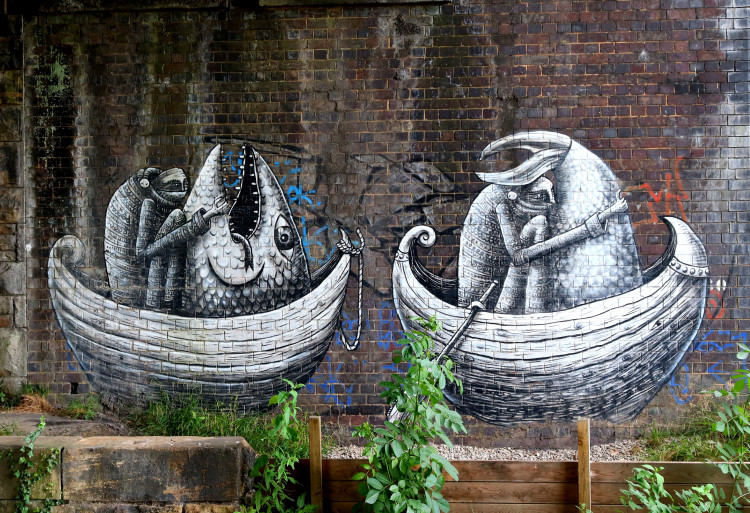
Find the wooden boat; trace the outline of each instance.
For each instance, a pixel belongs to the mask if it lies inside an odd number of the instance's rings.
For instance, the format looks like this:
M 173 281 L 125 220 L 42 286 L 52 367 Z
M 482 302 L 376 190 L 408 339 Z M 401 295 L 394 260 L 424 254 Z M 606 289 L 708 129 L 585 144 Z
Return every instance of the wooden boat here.
M 644 273 L 644 285 L 629 292 L 562 311 L 521 315 L 480 312 L 469 326 L 462 338 L 448 355 L 457 365 L 454 373 L 463 381 L 464 389 L 462 396 L 452 389 L 447 397 L 462 411 L 494 424 L 552 420 L 573 420 L 580 417 L 598 418 L 617 422 L 635 417 L 671 377 L 693 341 L 703 317 L 709 279 L 707 259 L 703 245 L 687 224 L 677 218 L 665 217 L 664 221 L 670 230 L 670 242 L 663 256 Z M 434 315 L 443 323 L 443 329 L 436 334 L 435 348 L 439 353 L 470 312 L 456 306 L 456 281 L 441 278 L 428 271 L 417 258 L 415 242 L 427 248 L 435 243 L 435 232 L 428 226 L 417 226 L 407 233 L 401 242 L 393 267 L 393 286 L 396 308 L 405 331 L 420 328 L 413 318 L 428 318 Z
M 113 301 L 85 286 L 77 269 L 84 259 L 84 246 L 75 236 L 65 236 L 57 242 L 50 253 L 48 265 L 48 283 L 56 315 L 65 337 L 94 388 L 107 404 L 144 406 L 164 392 L 172 396 L 195 394 L 205 401 L 228 404 L 236 400 L 241 411 L 266 406 L 271 396 L 286 387 L 281 378 L 300 383 L 307 382 L 327 352 L 338 321 L 344 298 L 351 256 L 337 250 L 331 260 L 313 276 L 313 290 L 307 295 L 279 309 L 258 314 L 224 318 L 204 318 L 188 317 L 126 306 Z

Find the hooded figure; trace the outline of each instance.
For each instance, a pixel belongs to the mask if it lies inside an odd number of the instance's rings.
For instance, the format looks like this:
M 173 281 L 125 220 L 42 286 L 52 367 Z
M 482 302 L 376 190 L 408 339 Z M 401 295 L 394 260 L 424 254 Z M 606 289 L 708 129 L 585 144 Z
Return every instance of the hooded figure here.
M 516 267 L 548 254 L 544 264 L 549 273 L 549 303 L 544 309 L 556 311 L 623 293 L 641 285 L 640 261 L 625 201 L 620 198 L 618 182 L 612 171 L 598 157 L 564 135 L 540 131 L 515 134 L 493 142 L 482 152 L 481 159 L 507 149 L 526 149 L 532 152 L 532 158 L 513 169 L 496 173 L 477 173 L 481 179 L 492 184 L 483 191 L 471 207 L 462 236 L 459 263 L 459 305 L 464 306 L 480 297 L 494 278 L 504 282 L 510 261 Z M 551 170 L 555 178 L 554 202 L 550 206 L 546 217 L 549 239 L 515 251 L 505 245 L 502 227 L 514 224 L 508 222 L 517 210 L 508 207 L 511 193 L 523 192 Z M 528 227 L 527 238 L 533 233 L 536 242 L 542 229 Z
M 112 299 L 130 306 L 151 308 L 174 307 L 172 301 L 179 292 L 184 276 L 185 243 L 189 237 L 199 235 L 208 230 L 208 219 L 227 209 L 226 202 L 222 200 L 209 210 L 204 209 L 194 214 L 190 222 L 179 208 L 187 193 L 189 180 L 182 169 L 174 168 L 166 170 L 151 167 L 142 169 L 129 179 L 115 192 L 107 208 L 105 227 L 105 258 Z

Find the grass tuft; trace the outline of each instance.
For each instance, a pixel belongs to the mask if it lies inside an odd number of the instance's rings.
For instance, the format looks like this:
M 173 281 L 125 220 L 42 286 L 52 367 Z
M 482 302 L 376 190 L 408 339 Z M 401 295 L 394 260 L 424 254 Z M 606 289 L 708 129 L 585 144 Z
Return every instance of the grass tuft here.
M 274 454 L 283 444 L 288 453 L 299 458 L 309 458 L 309 438 L 308 415 L 299 416 L 291 425 L 299 432 L 299 438 L 293 441 L 269 435 L 276 412 L 274 411 L 239 414 L 237 405 L 209 407 L 203 405 L 197 395 L 177 400 L 164 395 L 161 400 L 151 403 L 147 410 L 129 416 L 128 422 L 132 429 L 139 434 L 147 436 L 238 436 L 243 437 L 258 454 Z M 331 437 L 324 436 L 323 445 L 323 454 L 327 453 L 333 445 Z

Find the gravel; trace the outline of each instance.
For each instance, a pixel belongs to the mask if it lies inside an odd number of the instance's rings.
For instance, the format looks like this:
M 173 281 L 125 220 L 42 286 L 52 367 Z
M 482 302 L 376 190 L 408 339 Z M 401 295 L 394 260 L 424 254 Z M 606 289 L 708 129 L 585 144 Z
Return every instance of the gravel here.
M 575 449 L 540 450 L 513 448 L 485 448 L 466 446 L 455 446 L 451 448 L 440 444 L 437 448 L 440 454 L 451 460 L 488 460 L 511 461 L 575 461 L 577 457 Z M 617 442 L 593 446 L 591 448 L 591 461 L 636 461 L 642 446 L 638 440 L 624 440 Z M 325 457 L 333 459 L 351 459 L 362 458 L 363 447 L 351 446 L 338 447 L 331 450 Z

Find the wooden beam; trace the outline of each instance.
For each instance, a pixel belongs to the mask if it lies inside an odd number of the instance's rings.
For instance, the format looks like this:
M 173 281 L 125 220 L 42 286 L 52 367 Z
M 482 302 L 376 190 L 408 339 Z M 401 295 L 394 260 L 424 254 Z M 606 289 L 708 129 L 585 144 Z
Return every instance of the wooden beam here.
M 590 422 L 588 418 L 578 420 L 578 474 L 579 496 L 579 504 L 585 504 L 587 508 L 591 508 L 592 503 L 591 494 L 590 450 Z
M 309 423 L 310 465 L 310 482 L 311 504 L 317 508 L 315 513 L 322 513 L 323 509 L 323 492 L 322 473 L 321 420 L 320 416 L 309 416 Z

